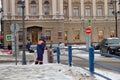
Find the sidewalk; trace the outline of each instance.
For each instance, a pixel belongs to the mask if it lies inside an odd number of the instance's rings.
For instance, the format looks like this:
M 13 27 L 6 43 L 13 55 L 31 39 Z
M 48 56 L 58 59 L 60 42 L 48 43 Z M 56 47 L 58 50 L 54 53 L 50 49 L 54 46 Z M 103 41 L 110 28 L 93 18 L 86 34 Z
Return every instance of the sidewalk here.
M 36 65 L 32 64 L 34 65 L 16 65 L 18 66 L 12 65 L 1 65 L 0 68 L 0 80 L 99 80 L 94 78 L 96 77 L 91 77 L 88 71 L 86 71 L 78 67 L 70 67 L 66 65 L 58 64 L 50 64 Z
M 15 62 L 16 58 L 16 57 L 11 54 L 6 53 L 4 52 L 5 53 L 0 52 L 0 62 Z M 28 51 L 24 52 L 26 53 L 26 61 L 29 62 L 27 61 L 31 62 L 29 61 L 34 61 L 35 57 L 34 53 L 29 53 Z M 17 60 L 18 62 L 22 61 L 22 51 L 20 51 L 18 57 L 17 55 Z

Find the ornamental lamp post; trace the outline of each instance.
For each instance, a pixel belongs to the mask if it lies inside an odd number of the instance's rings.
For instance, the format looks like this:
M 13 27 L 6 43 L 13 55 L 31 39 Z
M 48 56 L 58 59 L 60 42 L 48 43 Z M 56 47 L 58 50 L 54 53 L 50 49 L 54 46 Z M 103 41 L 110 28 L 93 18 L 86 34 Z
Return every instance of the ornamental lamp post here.
M 118 37 L 118 30 L 117 32 L 118 29 L 118 25 L 117 24 L 118 20 L 117 22 L 118 15 L 120 12 L 120 11 L 117 11 L 117 5 L 120 5 L 120 0 L 111 0 L 110 3 L 112 7 L 113 5 L 113 12 L 112 12 L 115 16 L 115 27 L 116 37 Z
M 26 65 L 26 57 L 25 50 L 26 48 L 25 43 L 26 45 L 25 40 L 25 32 L 24 23 L 25 15 L 24 17 L 25 4 L 24 5 L 25 1 L 26 0 L 21 0 L 22 4 L 21 8 L 22 6 L 22 28 L 23 32 L 22 30 L 23 34 L 23 48 L 22 46 L 23 50 L 22 59 L 22 64 L 25 65 Z

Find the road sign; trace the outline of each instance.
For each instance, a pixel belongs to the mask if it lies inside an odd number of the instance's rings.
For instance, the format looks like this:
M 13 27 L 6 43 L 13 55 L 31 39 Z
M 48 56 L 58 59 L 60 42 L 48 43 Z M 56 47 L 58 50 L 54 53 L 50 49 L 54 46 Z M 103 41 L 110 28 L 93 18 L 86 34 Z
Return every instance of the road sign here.
M 87 35 L 91 34 L 91 28 L 87 27 L 86 30 L 86 34 L 89 34 Z
M 10 34 L 6 34 L 6 41 L 12 41 L 12 35 Z
M 88 27 L 91 27 L 92 25 L 92 20 L 90 18 L 88 21 Z
M 10 28 L 12 32 L 16 32 L 19 31 L 19 25 L 16 23 L 13 24 L 12 23 Z

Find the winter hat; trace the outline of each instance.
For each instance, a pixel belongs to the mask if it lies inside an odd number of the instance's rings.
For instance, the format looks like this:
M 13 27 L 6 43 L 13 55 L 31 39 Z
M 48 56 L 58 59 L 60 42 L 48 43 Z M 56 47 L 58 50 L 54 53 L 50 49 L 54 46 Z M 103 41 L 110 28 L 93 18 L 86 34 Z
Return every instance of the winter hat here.
M 43 36 L 42 35 L 40 39 L 44 41 L 46 41 L 46 38 Z

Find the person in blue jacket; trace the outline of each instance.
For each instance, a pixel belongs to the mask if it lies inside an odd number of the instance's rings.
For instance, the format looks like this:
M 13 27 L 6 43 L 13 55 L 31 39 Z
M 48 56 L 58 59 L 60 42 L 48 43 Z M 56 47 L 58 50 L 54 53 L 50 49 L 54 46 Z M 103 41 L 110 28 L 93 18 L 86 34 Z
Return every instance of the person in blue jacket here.
M 29 39 L 28 42 L 26 46 L 29 52 L 30 52 L 30 47 L 32 44 L 32 43 Z
M 43 57 L 44 51 L 46 47 L 46 39 L 43 35 L 39 40 L 37 46 L 37 57 L 35 63 L 35 64 L 39 64 L 37 63 L 42 64 L 43 64 Z

